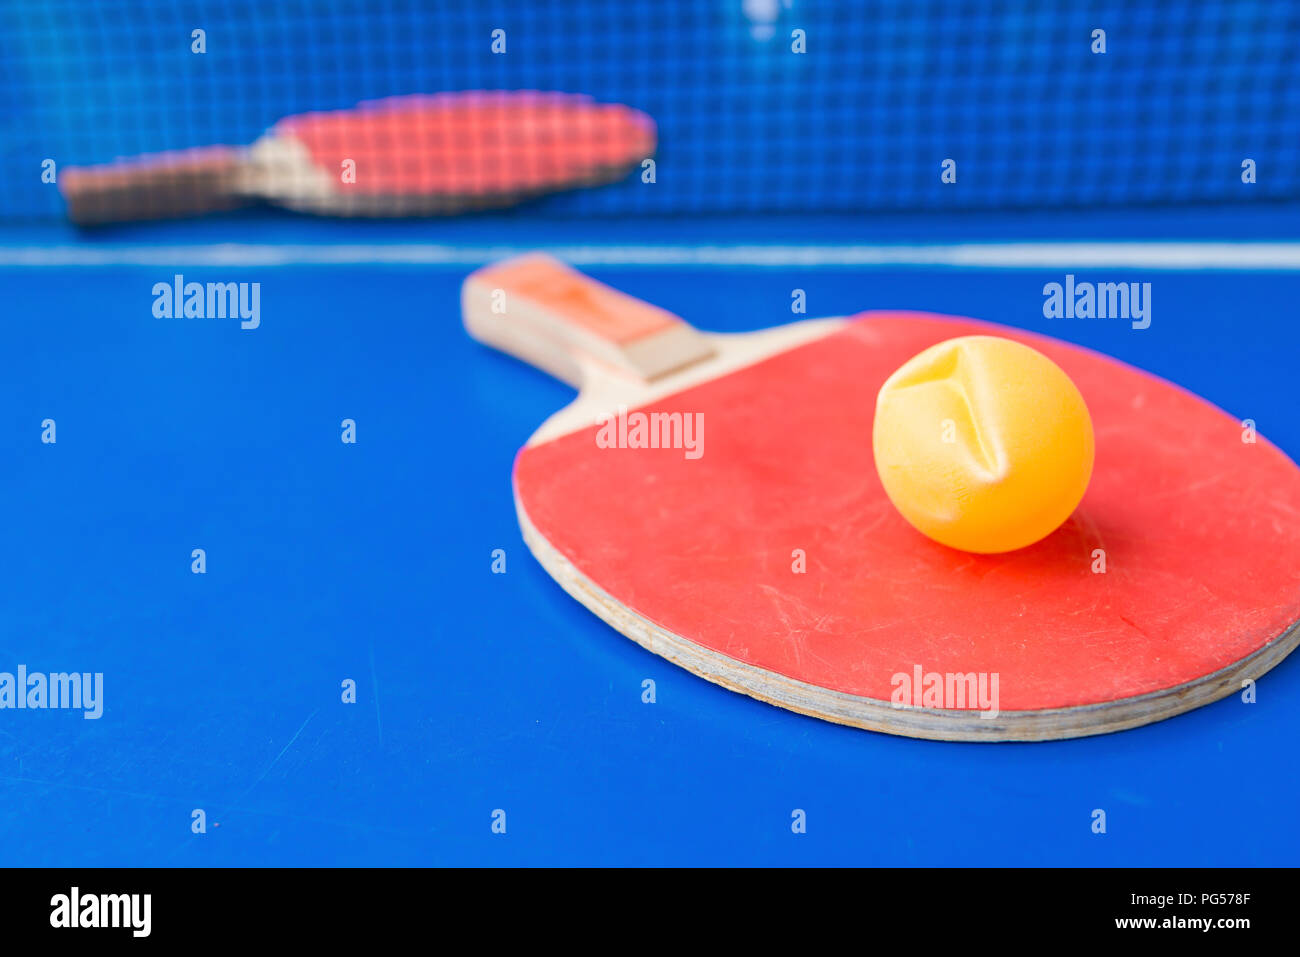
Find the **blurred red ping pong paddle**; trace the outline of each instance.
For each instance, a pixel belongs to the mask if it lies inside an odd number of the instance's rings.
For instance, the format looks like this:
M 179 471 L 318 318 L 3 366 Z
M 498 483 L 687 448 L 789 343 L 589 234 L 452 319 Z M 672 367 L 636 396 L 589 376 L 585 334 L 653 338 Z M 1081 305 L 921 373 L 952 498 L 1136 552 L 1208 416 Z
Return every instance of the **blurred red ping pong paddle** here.
M 149 155 L 100 166 L 65 169 L 59 179 L 71 220 L 83 224 L 184 216 L 265 201 L 304 212 L 326 215 L 411 216 L 458 213 L 469 209 L 505 206 L 549 192 L 616 181 L 655 152 L 655 125 L 648 115 L 622 105 L 598 103 L 583 94 L 496 91 L 406 96 L 362 103 L 353 109 L 299 114 L 281 120 L 249 147 L 216 146 Z M 355 170 L 355 181 L 345 179 L 345 161 Z
M 912 736 L 956 740 L 1040 740 L 1116 731 L 1165 718 L 1236 692 L 1282 660 L 1300 639 L 1300 470 L 1267 441 L 1245 442 L 1240 422 L 1178 387 L 1104 356 L 1051 339 L 976 321 L 916 313 L 869 312 L 849 319 L 811 320 L 740 336 L 699 333 L 675 316 L 596 283 L 544 256 L 528 256 L 479 270 L 463 286 L 464 319 L 471 334 L 579 386 L 578 400 L 546 422 L 517 455 L 513 483 L 519 522 L 532 553 L 565 590 L 614 628 L 661 656 L 727 688 L 828 721 Z M 1033 547 L 1001 555 L 973 555 L 941 546 L 914 531 L 888 502 L 873 466 L 871 432 L 876 392 L 895 367 L 931 344 L 966 334 L 995 334 L 1029 344 L 1057 362 L 1079 386 L 1094 418 L 1097 452 L 1092 483 L 1080 507 L 1061 529 Z

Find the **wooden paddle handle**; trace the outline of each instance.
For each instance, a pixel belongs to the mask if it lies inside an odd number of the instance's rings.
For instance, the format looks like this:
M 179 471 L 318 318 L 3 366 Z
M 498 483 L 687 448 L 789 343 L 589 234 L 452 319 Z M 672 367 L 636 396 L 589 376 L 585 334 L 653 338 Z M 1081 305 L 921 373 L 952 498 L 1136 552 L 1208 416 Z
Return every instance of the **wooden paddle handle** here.
M 649 382 L 711 356 L 714 351 L 708 339 L 673 314 L 604 285 L 543 254 L 528 254 L 479 269 L 466 279 L 462 292 L 463 321 L 471 336 L 538 367 L 580 389 L 593 370 Z
M 232 147 L 218 146 L 156 154 L 99 166 L 66 168 L 59 175 L 59 187 L 65 198 L 69 218 L 82 226 L 113 222 L 180 217 L 239 207 L 250 201 L 241 193 L 240 180 L 245 167 L 244 150 Z

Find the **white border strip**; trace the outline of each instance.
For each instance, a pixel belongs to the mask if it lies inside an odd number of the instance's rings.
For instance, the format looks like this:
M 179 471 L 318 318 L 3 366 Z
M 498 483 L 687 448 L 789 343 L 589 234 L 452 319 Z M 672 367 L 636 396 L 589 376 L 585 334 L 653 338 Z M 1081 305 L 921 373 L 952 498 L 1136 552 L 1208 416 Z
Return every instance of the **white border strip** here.
M 0 246 L 0 267 L 189 266 L 255 267 L 368 265 L 475 266 L 528 251 L 546 251 L 577 266 L 624 266 L 833 267 L 928 266 L 962 268 L 1055 269 L 1110 268 L 1161 270 L 1300 270 L 1300 242 L 1018 242 L 929 245 L 614 245 L 469 246 L 433 244 L 249 244 Z

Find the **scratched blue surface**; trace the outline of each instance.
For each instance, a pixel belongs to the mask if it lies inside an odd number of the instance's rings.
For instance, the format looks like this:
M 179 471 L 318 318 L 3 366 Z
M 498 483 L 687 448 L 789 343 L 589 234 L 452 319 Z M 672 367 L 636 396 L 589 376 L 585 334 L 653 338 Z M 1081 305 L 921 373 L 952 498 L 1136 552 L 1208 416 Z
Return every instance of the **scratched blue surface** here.
M 92 722 L 71 711 L 0 711 L 0 865 L 606 864 L 1294 864 L 1300 847 L 1297 820 L 1300 659 L 1289 660 L 1261 681 L 1257 705 L 1228 700 L 1152 727 L 1058 744 L 977 746 L 916 741 L 834 727 L 732 694 L 677 669 L 610 630 L 564 594 L 526 553 L 513 517 L 508 474 L 516 447 L 570 395 L 566 387 L 469 341 L 459 326 L 457 296 L 465 267 L 302 266 L 183 269 L 188 279 L 262 282 L 262 327 L 246 333 L 229 322 L 155 320 L 150 289 L 170 268 L 2 268 L 0 471 L 0 670 L 104 672 L 105 714 Z M 714 329 L 751 329 L 787 320 L 790 289 L 806 288 L 812 316 L 889 306 L 969 314 L 1079 341 L 1176 381 L 1241 417 L 1300 459 L 1294 380 L 1300 273 L 1074 270 L 1082 277 L 1153 282 L 1153 324 L 1139 333 L 1118 322 L 1043 320 L 1041 287 L 1064 270 L 802 269 L 619 267 L 592 273 Z M 113 242 L 411 238 L 410 227 L 312 225 L 287 216 L 264 223 L 238 218 L 110 233 Z M 1131 213 L 1077 231 L 1116 238 L 1185 235 L 1179 222 Z M 1287 235 L 1294 221 L 1208 216 L 1204 238 Z M 420 228 L 424 240 L 502 242 L 487 220 Z M 856 226 L 858 239 L 924 238 L 919 224 Z M 930 238 L 978 234 L 979 221 L 931 228 Z M 812 229 L 775 223 L 769 235 L 816 242 Z M 663 242 L 691 239 L 663 223 L 638 233 Z M 1107 809 L 1109 833 L 1091 834 L 1089 812 Z M 357 445 L 339 442 L 341 419 L 358 421 Z M 39 443 L 39 422 L 57 420 L 57 445 Z M 791 834 L 791 809 L 807 810 L 808 834 Z M 492 549 L 507 550 L 507 575 L 490 574 Z M 190 573 L 190 551 L 207 549 L 207 574 Z M 658 703 L 641 704 L 642 679 L 658 682 Z M 207 834 L 190 833 L 193 809 L 207 811 Z M 342 704 L 340 682 L 353 678 L 360 700 Z M 505 809 L 507 834 L 491 834 L 490 814 Z M 53 232 L 50 244 L 103 242 Z M 629 241 L 612 228 L 587 241 Z M 733 241 L 758 235 L 742 224 L 729 230 Z

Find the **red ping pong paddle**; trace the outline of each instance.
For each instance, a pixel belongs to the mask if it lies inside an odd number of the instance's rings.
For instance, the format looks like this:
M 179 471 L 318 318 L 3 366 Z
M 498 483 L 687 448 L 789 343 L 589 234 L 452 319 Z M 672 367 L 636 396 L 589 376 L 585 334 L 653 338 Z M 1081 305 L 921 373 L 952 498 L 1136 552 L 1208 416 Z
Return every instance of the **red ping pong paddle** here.
M 613 627 L 655 653 L 718 684 L 791 710 L 847 725 L 912 736 L 954 740 L 1042 740 L 1109 732 L 1160 720 L 1234 693 L 1281 661 L 1300 639 L 1300 470 L 1272 444 L 1253 437 L 1232 417 L 1173 384 L 1076 345 L 972 320 L 917 313 L 867 312 L 849 319 L 811 320 L 739 336 L 699 333 L 677 317 L 599 284 L 544 256 L 527 256 L 479 270 L 463 286 L 463 314 L 470 334 L 577 385 L 577 401 L 545 422 L 516 457 L 513 482 L 519 522 L 532 553 L 565 590 Z M 878 387 L 902 362 L 939 341 L 970 334 L 1004 336 L 1039 349 L 1071 375 L 1092 411 L 1097 457 L 1091 484 L 1078 510 L 1060 529 L 1036 545 L 1007 554 L 977 555 L 946 548 L 914 531 L 887 500 L 873 464 L 871 430 Z
M 217 146 L 149 155 L 102 166 L 65 169 L 59 179 L 71 220 L 83 224 L 190 215 L 265 201 L 304 212 L 326 215 L 401 216 L 448 214 L 470 209 L 505 206 L 549 192 L 616 181 L 655 152 L 655 125 L 648 115 L 622 105 L 598 103 L 583 94 L 496 91 L 404 96 L 362 103 L 352 109 L 306 113 L 282 119 L 250 147 Z

